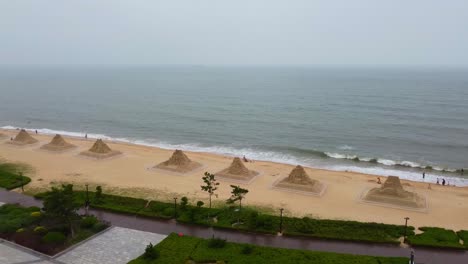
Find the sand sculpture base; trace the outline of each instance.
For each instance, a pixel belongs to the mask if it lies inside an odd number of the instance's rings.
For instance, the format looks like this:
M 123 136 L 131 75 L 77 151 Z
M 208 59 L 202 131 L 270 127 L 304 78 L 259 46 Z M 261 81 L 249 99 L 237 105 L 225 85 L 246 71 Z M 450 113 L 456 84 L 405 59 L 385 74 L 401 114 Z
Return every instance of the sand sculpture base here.
M 189 164 L 181 166 L 175 165 L 166 165 L 163 163 L 157 165 L 152 168 L 153 169 L 157 169 L 164 170 L 176 173 L 183 174 L 195 171 L 200 169 L 204 166 L 202 164 L 194 161 L 191 161 Z
M 89 151 L 83 151 L 85 152 L 81 152 L 80 155 L 91 158 L 99 160 L 103 159 L 107 159 L 113 157 L 115 157 L 122 154 L 120 151 L 113 151 L 106 153 L 97 153 Z
M 383 206 L 416 211 L 427 211 L 427 203 L 425 197 L 422 196 L 416 193 L 404 190 L 402 186 L 398 177 L 393 176 L 389 176 L 386 181 L 381 187 L 373 188 L 362 193 L 361 198 L 362 202 L 370 203 Z
M 249 175 L 240 175 L 232 174 L 228 173 L 228 169 L 223 170 L 215 174 L 217 178 L 219 178 L 227 181 L 231 181 L 237 183 L 249 184 L 250 183 L 258 176 L 260 175 L 260 173 L 255 171 L 250 171 Z
M 327 186 L 323 183 L 316 181 L 310 182 L 312 183 L 302 184 L 288 182 L 288 178 L 284 178 L 273 184 L 273 188 L 276 189 L 289 192 L 315 196 L 322 196 L 325 192 Z

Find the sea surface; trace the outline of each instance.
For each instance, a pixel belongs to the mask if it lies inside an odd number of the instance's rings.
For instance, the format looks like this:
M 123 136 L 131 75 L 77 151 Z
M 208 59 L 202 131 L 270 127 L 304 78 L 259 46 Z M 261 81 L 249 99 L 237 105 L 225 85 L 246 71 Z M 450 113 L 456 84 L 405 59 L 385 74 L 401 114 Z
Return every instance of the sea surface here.
M 343 171 L 347 170 L 382 175 L 395 175 L 407 179 L 422 181 L 422 171 L 426 172 L 425 182 L 435 182 L 437 178 L 445 178 L 451 184 L 468 185 L 468 82 L 468 69 L 414 68 L 315 67 L 185 66 L 123 66 L 119 67 L 97 66 L 12 67 L 0 66 L 0 127 L 37 129 L 42 133 L 60 133 L 68 135 L 103 138 L 165 148 L 217 153 L 278 162 Z

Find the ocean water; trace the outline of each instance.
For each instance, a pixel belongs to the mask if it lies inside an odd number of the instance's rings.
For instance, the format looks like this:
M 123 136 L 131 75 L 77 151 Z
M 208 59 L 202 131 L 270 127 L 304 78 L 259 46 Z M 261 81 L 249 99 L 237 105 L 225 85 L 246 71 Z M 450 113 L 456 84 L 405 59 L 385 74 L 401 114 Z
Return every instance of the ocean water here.
M 460 169 L 468 167 L 468 69 L 406 68 L 269 67 L 233 67 L 174 66 L 130 67 L 13 67 L 1 66 L 0 71 L 0 127 L 7 128 L 21 127 L 38 130 L 43 133 L 55 133 L 104 138 L 154 146 L 235 155 L 245 155 L 249 158 L 337 170 L 345 170 L 384 175 L 396 175 L 406 179 L 422 180 L 421 172 L 426 171 L 426 181 L 433 182 L 439 177 L 447 178 L 451 184 L 468 185 L 468 168 L 463 176 Z

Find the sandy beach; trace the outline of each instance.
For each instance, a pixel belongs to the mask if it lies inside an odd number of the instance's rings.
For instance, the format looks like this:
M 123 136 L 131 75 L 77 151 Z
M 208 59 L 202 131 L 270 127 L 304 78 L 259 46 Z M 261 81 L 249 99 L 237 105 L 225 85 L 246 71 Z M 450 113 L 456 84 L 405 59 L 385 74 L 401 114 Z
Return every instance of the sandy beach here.
M 79 187 L 89 183 L 91 187 L 102 184 L 104 191 L 151 199 L 169 200 L 173 197 L 188 196 L 191 202 L 207 199 L 207 195 L 199 189 L 204 171 L 215 173 L 224 169 L 232 162 L 232 157 L 204 153 L 184 152 L 190 159 L 201 164 L 203 168 L 184 174 L 180 174 L 152 169 L 155 165 L 167 160 L 175 151 L 117 142 L 106 142 L 112 150 L 121 151 L 121 155 L 102 160 L 96 160 L 78 155 L 82 151 L 88 150 L 96 139 L 83 139 L 64 137 L 68 142 L 78 147 L 58 154 L 39 149 L 43 145 L 49 143 L 54 135 L 38 135 L 30 134 L 40 142 L 26 146 L 17 146 L 5 143 L 19 131 L 13 130 L 2 130 L 0 132 L 9 136 L 0 139 L 0 157 L 10 162 L 21 162 L 29 164 L 34 168 L 34 172 L 26 175 L 33 179 L 24 190 L 33 191 L 48 188 L 53 184 L 72 183 Z M 286 177 L 295 166 L 270 162 L 256 161 L 245 165 L 250 169 L 258 171 L 259 175 L 248 184 L 239 184 L 249 190 L 245 200 L 245 205 L 265 207 L 276 209 L 284 206 L 288 215 L 301 216 L 310 215 L 321 218 L 379 222 L 394 224 L 404 224 L 404 217 L 410 217 L 410 224 L 417 227 L 426 226 L 438 226 L 458 230 L 468 228 L 468 187 L 439 186 L 432 183 L 430 190 L 427 183 L 420 182 L 402 181 L 406 190 L 413 191 L 427 198 L 428 209 L 422 212 L 386 207 L 360 202 L 360 196 L 366 190 L 379 186 L 376 182 L 378 176 L 347 172 L 339 172 L 305 168 L 310 177 L 324 183 L 327 187 L 322 196 L 313 196 L 273 189 L 272 184 L 281 178 Z M 213 200 L 218 203 L 223 203 L 230 195 L 230 185 L 235 183 L 220 179 L 218 197 Z

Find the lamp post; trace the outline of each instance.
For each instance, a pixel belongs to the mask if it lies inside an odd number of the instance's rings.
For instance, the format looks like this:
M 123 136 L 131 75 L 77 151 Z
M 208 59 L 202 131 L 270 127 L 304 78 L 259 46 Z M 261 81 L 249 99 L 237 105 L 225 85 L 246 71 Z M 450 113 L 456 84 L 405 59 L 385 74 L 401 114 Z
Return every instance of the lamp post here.
M 24 193 L 24 180 L 23 173 L 21 172 L 19 172 L 20 182 L 21 180 L 21 185 L 22 193 Z
M 405 219 L 405 224 L 404 237 L 404 241 L 406 244 L 407 238 L 407 227 L 408 221 L 410 218 L 408 217 L 403 218 Z
M 283 232 L 283 212 L 284 208 L 280 208 L 280 228 L 279 228 L 280 230 L 279 231 L 281 235 Z
M 178 218 L 177 217 L 177 197 L 175 197 L 174 200 L 174 219 Z
M 88 210 L 90 202 L 89 199 L 89 191 L 88 186 L 90 185 L 86 184 L 85 187 L 86 185 L 86 195 L 85 208 L 85 212 L 87 216 L 88 214 Z

